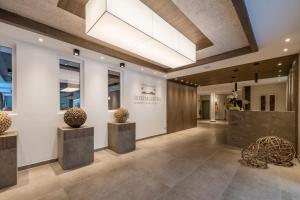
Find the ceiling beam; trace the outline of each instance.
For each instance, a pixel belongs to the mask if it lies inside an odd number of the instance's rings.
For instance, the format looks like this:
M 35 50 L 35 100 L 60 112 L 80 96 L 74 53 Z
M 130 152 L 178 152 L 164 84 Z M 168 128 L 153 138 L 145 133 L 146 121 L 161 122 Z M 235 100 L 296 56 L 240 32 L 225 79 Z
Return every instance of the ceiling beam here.
M 238 14 L 239 19 L 245 33 L 248 41 L 250 45 L 250 47 L 253 52 L 258 51 L 258 48 L 254 33 L 252 28 L 248 13 L 244 0 L 232 0 L 232 2 L 237 14 Z
M 84 48 L 103 54 L 119 59 L 145 67 L 154 70 L 166 73 L 167 69 L 146 61 L 130 55 L 121 52 L 97 43 L 92 42 L 80 37 L 71 34 L 54 28 L 49 26 L 30 19 L 11 12 L 5 10 L 0 8 L 0 22 L 6 23 L 20 28 L 34 32 L 40 34 L 65 42 Z

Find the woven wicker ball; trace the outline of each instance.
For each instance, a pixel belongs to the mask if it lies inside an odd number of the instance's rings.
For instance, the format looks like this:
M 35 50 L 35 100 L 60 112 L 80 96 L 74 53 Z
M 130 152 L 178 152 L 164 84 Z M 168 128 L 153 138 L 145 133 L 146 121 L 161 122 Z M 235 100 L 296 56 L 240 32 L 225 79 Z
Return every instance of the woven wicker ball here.
M 287 165 L 292 165 L 291 161 L 294 159 L 295 155 L 295 151 L 294 147 L 292 143 L 282 138 L 275 136 L 267 136 L 269 137 L 264 137 L 257 140 L 256 143 L 257 144 L 264 147 L 267 150 L 268 154 L 268 163 L 270 163 L 278 165 L 284 165 L 289 166 Z
M 64 115 L 64 119 L 65 123 L 69 125 L 70 127 L 74 128 L 78 128 L 86 122 L 87 116 L 84 110 L 80 108 L 69 108 Z
M 240 161 L 242 164 L 248 166 L 256 168 L 261 168 L 266 169 L 267 167 L 267 154 L 265 149 L 257 144 L 250 144 L 250 145 L 243 149 L 241 153 L 241 155 L 242 159 Z
M 0 136 L 2 133 L 3 135 L 5 131 L 8 130 L 12 123 L 12 121 L 8 114 L 4 112 L 0 112 Z
M 114 117 L 116 122 L 119 123 L 126 123 L 126 122 L 129 117 L 129 113 L 127 109 L 123 108 L 119 108 L 118 110 L 114 112 Z

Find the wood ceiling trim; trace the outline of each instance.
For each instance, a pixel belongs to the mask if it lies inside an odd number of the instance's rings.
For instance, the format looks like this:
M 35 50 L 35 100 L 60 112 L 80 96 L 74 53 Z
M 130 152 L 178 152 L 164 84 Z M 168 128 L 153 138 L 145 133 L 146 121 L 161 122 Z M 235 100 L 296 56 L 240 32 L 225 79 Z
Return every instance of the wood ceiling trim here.
M 222 53 L 223 54 L 216 55 L 201 59 L 197 60 L 196 63 L 172 69 L 168 69 L 168 73 L 187 69 L 201 65 L 215 62 L 235 57 L 239 56 L 244 55 L 258 51 L 258 48 L 249 17 L 248 12 L 246 8 L 244 0 L 232 0 L 232 2 L 238 16 L 244 32 L 246 36 L 249 43 L 249 46 Z
M 84 48 L 116 58 L 126 61 L 152 69 L 158 71 L 166 73 L 167 69 L 151 63 L 135 57 L 121 52 L 105 46 L 95 43 L 74 35 L 65 32 L 27 18 L 0 8 L 0 21 L 8 24 L 40 34 L 59 40 L 65 42 Z
M 232 0 L 232 2 L 237 14 L 238 14 L 239 19 L 245 33 L 248 41 L 252 50 L 255 52 L 256 51 L 258 51 L 258 48 L 254 33 L 253 32 L 253 31 L 249 17 L 249 16 L 244 0 Z
M 78 16 L 78 17 L 85 18 L 85 4 L 89 1 L 87 0 L 59 0 L 57 5 L 58 7 L 63 9 Z
M 208 47 L 213 45 L 213 44 L 199 29 L 184 13 L 180 10 L 172 0 L 140 0 L 167 22 L 177 30 L 180 32 L 188 38 L 195 44 L 196 44 L 196 50 L 200 50 Z
M 261 79 L 278 77 L 279 74 L 282 76 L 287 76 L 294 60 L 297 59 L 298 54 L 293 54 L 295 55 L 291 55 L 264 60 L 235 66 L 220 69 L 196 74 L 180 77 L 176 78 L 177 82 L 181 82 L 183 79 L 183 83 L 187 82 L 195 84 L 199 84 L 200 86 L 204 86 L 220 84 L 245 81 L 254 80 L 256 71 L 258 74 L 258 78 Z M 280 62 L 282 65 L 280 66 L 276 65 Z M 254 63 L 259 63 L 259 65 L 254 65 Z M 282 70 L 280 74 L 278 70 Z

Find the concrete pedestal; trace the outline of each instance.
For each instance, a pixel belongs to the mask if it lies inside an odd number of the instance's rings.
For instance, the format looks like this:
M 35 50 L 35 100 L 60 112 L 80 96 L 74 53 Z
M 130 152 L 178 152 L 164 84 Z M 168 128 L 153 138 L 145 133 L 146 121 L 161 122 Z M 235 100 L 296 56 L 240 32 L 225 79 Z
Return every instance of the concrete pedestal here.
M 4 135 L 0 135 L 0 189 L 4 188 L 5 187 L 12 186 L 17 184 L 17 132 L 8 132 Z
M 134 123 L 108 123 L 108 148 L 120 154 L 129 152 L 135 150 L 136 146 L 136 124 Z
M 80 128 L 74 128 L 68 127 L 58 128 L 58 160 L 61 166 L 64 170 L 76 168 L 84 166 L 89 164 L 94 161 L 94 129 L 95 128 L 91 127 L 84 126 Z

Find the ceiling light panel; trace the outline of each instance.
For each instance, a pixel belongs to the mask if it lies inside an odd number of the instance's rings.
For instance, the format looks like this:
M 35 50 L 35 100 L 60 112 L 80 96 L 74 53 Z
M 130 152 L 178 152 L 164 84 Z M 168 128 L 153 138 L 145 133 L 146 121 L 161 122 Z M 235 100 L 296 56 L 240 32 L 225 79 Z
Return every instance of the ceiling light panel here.
M 139 0 L 90 0 L 86 5 L 86 33 L 91 36 L 98 39 L 131 52 L 169 67 L 174 68 L 194 63 L 196 60 L 196 45 L 173 27 L 170 25 Z

